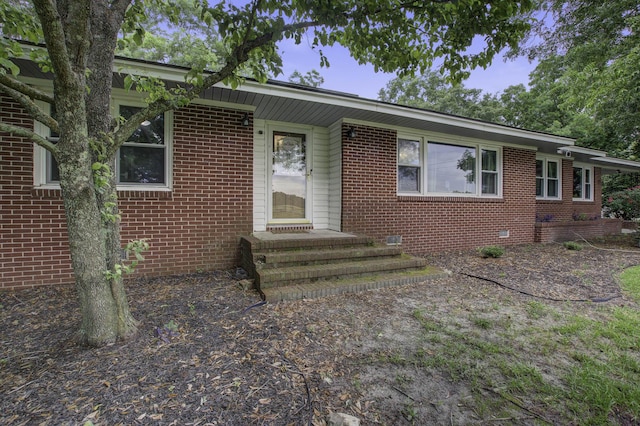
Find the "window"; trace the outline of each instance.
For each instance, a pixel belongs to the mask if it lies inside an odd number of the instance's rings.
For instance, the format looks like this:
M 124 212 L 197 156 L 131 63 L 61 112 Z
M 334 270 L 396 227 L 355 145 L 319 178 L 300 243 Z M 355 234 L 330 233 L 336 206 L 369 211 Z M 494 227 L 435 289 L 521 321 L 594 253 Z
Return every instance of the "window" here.
M 573 199 L 577 201 L 590 201 L 593 199 L 592 188 L 592 177 L 593 173 L 591 167 L 577 166 L 573 166 Z
M 171 113 L 167 113 L 157 116 L 152 120 L 144 121 L 121 147 L 116 157 L 116 178 L 119 186 L 158 187 L 168 187 L 170 183 L 170 159 L 169 150 L 171 139 Z M 35 168 L 34 178 L 36 186 L 50 186 L 55 188 L 59 183 L 59 175 L 57 163 L 50 153 L 42 148 L 36 147 L 34 158 Z M 58 135 L 53 133 L 44 125 L 37 123 L 34 131 L 55 143 Z M 120 115 L 127 119 L 142 108 L 141 107 L 118 105 L 117 110 Z M 42 108 L 51 108 L 50 112 L 55 118 L 55 109 L 43 103 Z
M 481 183 L 482 195 L 498 195 L 498 153 L 494 150 L 482 149 L 481 152 L 482 159 L 481 166 L 482 179 Z
M 561 197 L 560 192 L 560 164 L 559 160 L 543 158 L 538 158 L 536 161 L 536 197 L 543 199 L 558 199 Z
M 420 182 L 421 176 L 421 144 L 419 140 L 398 139 L 398 191 L 405 193 L 419 193 L 421 190 Z
M 152 119 L 144 121 L 122 146 L 119 151 L 117 158 L 117 175 L 119 184 L 167 184 L 167 160 L 165 138 L 165 122 L 164 113 Z M 141 110 L 141 107 L 119 105 L 119 114 L 126 119 Z
M 500 174 L 500 150 L 476 145 L 460 145 L 451 143 L 435 142 L 424 143 L 421 138 L 399 138 L 398 143 L 398 192 L 404 194 L 445 195 L 453 194 L 467 196 L 499 196 L 501 191 Z

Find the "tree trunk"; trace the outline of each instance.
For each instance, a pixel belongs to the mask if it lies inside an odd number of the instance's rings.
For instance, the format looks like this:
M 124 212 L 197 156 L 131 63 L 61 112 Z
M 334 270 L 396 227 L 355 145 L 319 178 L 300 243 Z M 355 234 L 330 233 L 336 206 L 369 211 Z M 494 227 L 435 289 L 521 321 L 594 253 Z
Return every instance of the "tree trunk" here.
M 84 164 L 72 164 L 60 162 L 60 179 L 66 214 L 72 264 L 81 313 L 80 338 L 82 342 L 94 346 L 98 346 L 115 342 L 117 338 L 117 325 L 116 306 L 106 274 L 105 255 L 106 248 L 100 214 L 93 189 L 91 174 Z

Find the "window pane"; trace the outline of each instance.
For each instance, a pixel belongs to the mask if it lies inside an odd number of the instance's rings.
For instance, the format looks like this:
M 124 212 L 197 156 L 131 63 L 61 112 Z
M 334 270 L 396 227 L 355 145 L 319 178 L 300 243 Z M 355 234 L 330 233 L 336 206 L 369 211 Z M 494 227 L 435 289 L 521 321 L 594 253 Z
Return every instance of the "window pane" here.
M 544 162 L 541 160 L 536 160 L 536 177 L 543 178 L 543 168 Z
M 400 139 L 398 141 L 398 163 L 404 165 L 411 165 L 420 166 L 420 145 L 419 141 L 416 141 Z
M 47 153 L 47 174 L 48 174 L 47 178 L 47 182 L 59 182 L 60 180 L 59 170 L 57 162 L 48 150 Z
M 581 168 L 574 167 L 573 170 L 573 198 L 582 198 L 583 179 L 583 175 L 582 174 L 583 169 Z
M 555 180 L 549 179 L 547 183 L 547 197 L 558 197 L 558 180 Z
M 164 114 L 161 114 L 150 121 L 144 121 L 128 139 L 127 142 L 133 143 L 156 144 L 164 145 Z M 143 108 L 128 106 L 120 106 L 120 115 L 126 119 L 128 119 L 135 113 L 141 110 Z
M 549 161 L 547 164 L 547 177 L 550 178 L 557 179 L 558 177 L 558 163 L 556 162 Z
M 482 172 L 482 194 L 493 195 L 497 195 L 497 173 L 492 173 Z
M 420 187 L 419 183 L 420 179 L 420 168 L 416 167 L 398 166 L 398 192 L 420 192 Z
M 165 150 L 160 148 L 134 147 L 125 145 L 120 148 L 119 167 L 119 182 L 124 183 L 165 183 Z
M 60 181 L 59 171 L 57 162 L 49 151 L 46 151 L 47 161 L 47 168 L 46 173 L 47 179 L 47 183 L 56 182 Z M 56 120 L 57 116 L 54 104 L 50 104 L 50 116 Z M 58 138 L 60 134 L 49 129 L 49 138 Z M 51 140 L 52 143 L 57 143 L 57 140 Z
M 543 191 L 544 185 L 544 179 L 540 178 L 537 178 L 536 181 L 536 196 L 539 197 L 543 197 L 544 195 Z
M 482 150 L 482 171 L 497 171 L 497 152 L 490 150 Z
M 476 166 L 475 149 L 471 148 L 452 145 L 436 143 L 429 143 L 427 150 L 428 191 L 435 193 L 453 193 L 474 194 L 477 192 L 475 175 L 476 171 Z

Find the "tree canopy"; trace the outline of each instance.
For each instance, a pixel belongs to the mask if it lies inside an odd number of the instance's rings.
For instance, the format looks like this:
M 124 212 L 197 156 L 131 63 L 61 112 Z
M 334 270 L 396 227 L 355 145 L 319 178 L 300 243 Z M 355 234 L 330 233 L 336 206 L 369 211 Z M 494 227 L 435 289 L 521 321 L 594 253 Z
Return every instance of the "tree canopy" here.
M 640 4 L 634 0 L 624 0 L 609 2 L 590 0 L 543 0 L 539 7 L 544 19 L 539 19 L 528 34 L 527 42 L 511 51 L 511 55 L 522 54 L 542 60 L 534 78 L 538 77 L 545 73 L 546 83 L 555 86 L 557 95 L 556 104 L 570 114 L 568 119 L 575 123 L 564 122 L 565 127 L 571 127 L 581 142 L 632 159 L 640 159 L 640 80 L 638 76 L 638 65 L 640 61 Z M 591 128 L 579 129 L 591 119 Z

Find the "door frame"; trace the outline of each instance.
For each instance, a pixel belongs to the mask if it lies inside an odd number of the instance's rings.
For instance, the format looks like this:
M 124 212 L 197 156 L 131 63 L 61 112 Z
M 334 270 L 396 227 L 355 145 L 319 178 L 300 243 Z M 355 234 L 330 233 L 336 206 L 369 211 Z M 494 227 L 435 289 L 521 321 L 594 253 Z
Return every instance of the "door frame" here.
M 313 219 L 313 133 L 312 128 L 305 126 L 299 126 L 286 123 L 279 124 L 271 123 L 266 126 L 267 164 L 265 170 L 267 175 L 266 178 L 267 225 L 306 224 L 311 224 Z M 273 165 L 273 141 L 274 133 L 286 133 L 301 134 L 305 135 L 305 159 L 307 172 L 306 177 L 305 218 L 297 219 L 273 219 L 273 194 L 272 187 Z

